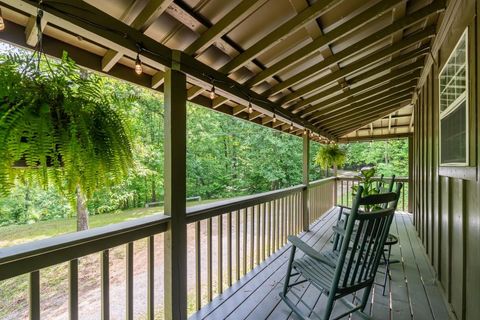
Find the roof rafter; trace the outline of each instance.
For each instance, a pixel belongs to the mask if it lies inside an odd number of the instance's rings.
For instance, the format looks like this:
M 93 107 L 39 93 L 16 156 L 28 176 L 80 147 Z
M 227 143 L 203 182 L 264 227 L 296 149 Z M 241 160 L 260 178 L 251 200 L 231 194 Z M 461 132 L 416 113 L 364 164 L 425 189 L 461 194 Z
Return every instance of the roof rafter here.
M 220 69 L 221 72 L 226 73 L 230 73 L 235 71 L 246 64 L 251 60 L 265 51 L 273 45 L 281 41 L 290 34 L 300 29 L 307 23 L 320 16 L 334 6 L 343 1 L 344 0 L 319 0 L 311 6 L 307 8 L 297 15 L 272 31 L 242 53 L 234 58 Z

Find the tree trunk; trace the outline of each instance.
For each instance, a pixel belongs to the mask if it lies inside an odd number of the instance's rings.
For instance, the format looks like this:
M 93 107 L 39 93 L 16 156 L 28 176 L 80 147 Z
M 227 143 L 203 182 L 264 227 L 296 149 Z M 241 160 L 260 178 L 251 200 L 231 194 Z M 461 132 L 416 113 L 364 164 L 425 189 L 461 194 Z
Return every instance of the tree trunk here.
M 77 231 L 87 230 L 88 228 L 88 211 L 86 205 L 86 200 L 79 186 L 77 186 L 76 193 L 76 197 L 77 203 L 76 207 L 77 211 Z
M 333 165 L 334 171 L 334 175 L 336 178 L 337 174 L 337 165 L 335 164 Z
M 326 171 L 326 177 L 329 177 L 329 169 L 327 166 Z

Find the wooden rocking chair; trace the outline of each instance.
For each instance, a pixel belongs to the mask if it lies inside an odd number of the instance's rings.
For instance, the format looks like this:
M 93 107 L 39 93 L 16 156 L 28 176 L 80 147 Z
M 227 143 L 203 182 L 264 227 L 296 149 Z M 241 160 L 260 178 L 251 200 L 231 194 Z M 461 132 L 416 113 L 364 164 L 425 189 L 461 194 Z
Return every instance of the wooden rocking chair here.
M 383 251 L 384 244 L 387 237 L 394 214 L 394 208 L 390 207 L 367 213 L 363 213 L 358 209 L 362 205 L 378 205 L 396 201 L 397 193 L 387 193 L 369 196 L 362 198 L 362 187 L 360 187 L 352 207 L 345 229 L 339 229 L 335 231 L 342 233 L 342 245 L 335 258 L 331 258 L 332 250 L 318 252 L 297 237 L 290 235 L 288 239 L 293 245 L 288 265 L 286 279 L 280 297 L 301 319 L 309 319 L 286 294 L 295 295 L 303 303 L 300 298 L 290 288 L 308 281 L 320 291 L 320 295 L 325 294 L 327 298 L 327 303 L 322 317 L 317 314 L 308 306 L 312 314 L 321 319 L 325 320 L 330 319 L 336 299 L 342 302 L 350 309 L 333 319 L 338 319 L 354 312 L 358 312 L 362 317 L 369 318 L 362 312 L 366 306 Z M 360 304 L 353 304 L 344 297 L 362 289 L 364 289 Z M 295 259 L 296 248 L 300 250 L 306 255 Z M 290 283 L 291 278 L 299 274 L 299 278 L 294 283 Z

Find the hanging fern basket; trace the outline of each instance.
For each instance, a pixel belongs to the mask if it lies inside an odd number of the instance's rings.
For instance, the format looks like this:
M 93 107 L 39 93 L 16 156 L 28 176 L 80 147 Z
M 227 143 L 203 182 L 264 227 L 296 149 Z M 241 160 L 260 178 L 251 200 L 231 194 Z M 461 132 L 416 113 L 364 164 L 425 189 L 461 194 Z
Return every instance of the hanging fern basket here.
M 113 94 L 101 90 L 106 87 L 103 79 L 92 74 L 87 74 L 76 67 L 75 63 L 65 54 L 60 62 L 44 60 L 34 61 L 27 56 L 9 55 L 0 62 L 0 193 L 6 193 L 18 175 L 28 170 L 15 170 L 34 168 L 29 174 L 36 176 L 44 185 L 53 182 L 73 193 L 78 186 L 88 194 L 98 186 L 114 183 L 126 175 L 132 161 L 131 143 L 125 121 L 114 106 L 116 102 Z

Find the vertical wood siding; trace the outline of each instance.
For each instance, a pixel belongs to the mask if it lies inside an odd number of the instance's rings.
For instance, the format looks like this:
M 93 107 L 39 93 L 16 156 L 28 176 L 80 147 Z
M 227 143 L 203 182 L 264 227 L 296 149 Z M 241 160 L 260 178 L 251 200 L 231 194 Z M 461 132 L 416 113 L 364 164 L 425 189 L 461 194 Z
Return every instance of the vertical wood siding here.
M 439 52 L 434 54 L 437 64 L 433 65 L 423 87 L 419 90 L 415 108 L 413 148 L 413 179 L 414 223 L 432 265 L 436 272 L 437 278 L 454 313 L 458 319 L 477 319 L 480 312 L 480 211 L 479 207 L 480 189 L 479 175 L 480 171 L 478 160 L 480 156 L 479 140 L 480 124 L 477 95 L 480 90 L 480 81 L 476 80 L 480 72 L 477 60 L 480 55 L 480 26 L 477 18 L 480 13 L 480 5 L 473 0 L 461 0 L 460 12 Z M 469 142 L 470 148 L 469 167 L 447 167 L 439 166 L 439 147 L 438 74 L 466 27 L 469 28 L 468 40 L 469 48 Z

